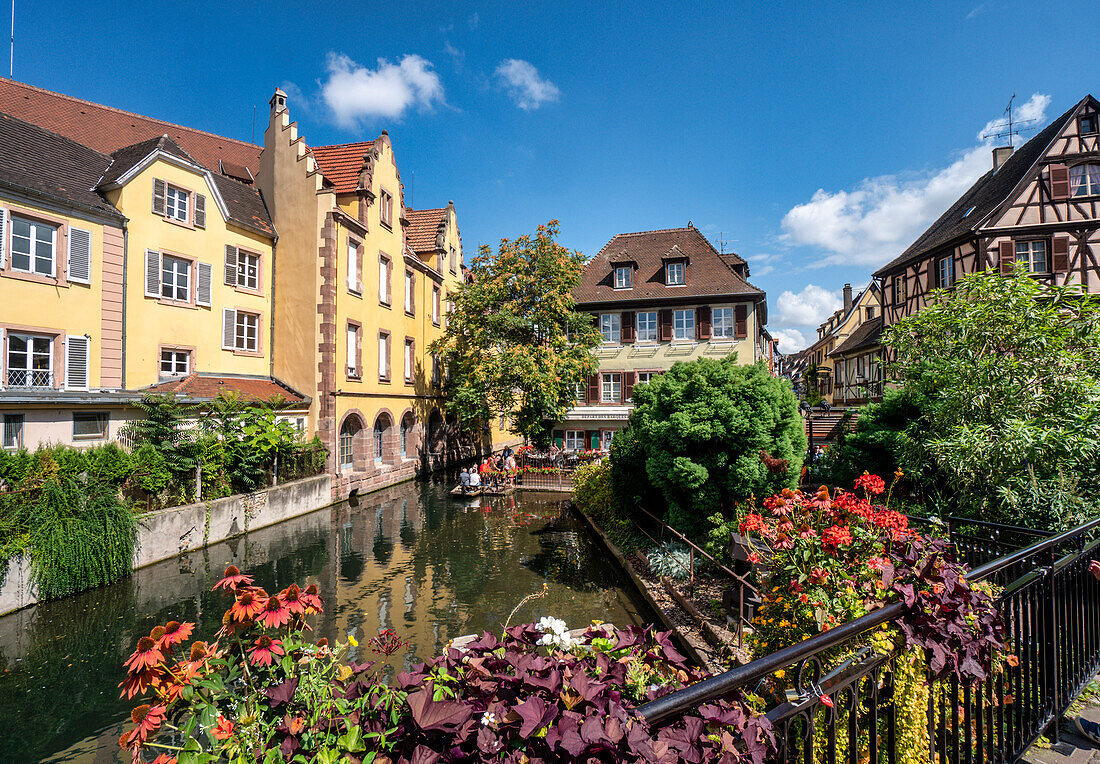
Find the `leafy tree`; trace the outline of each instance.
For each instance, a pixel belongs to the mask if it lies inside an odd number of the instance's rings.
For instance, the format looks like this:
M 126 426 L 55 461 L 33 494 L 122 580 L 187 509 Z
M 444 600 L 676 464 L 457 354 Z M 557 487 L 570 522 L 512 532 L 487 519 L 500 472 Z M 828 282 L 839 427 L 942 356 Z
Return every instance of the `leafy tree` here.
M 628 508 L 640 500 L 649 504 L 654 488 L 667 507 L 666 521 L 689 534 L 698 535 L 706 529 L 706 518 L 716 513 L 731 514 L 738 503 L 796 486 L 807 442 L 796 399 L 788 382 L 771 376 L 764 364 L 738 365 L 735 355 L 718 360 L 704 358 L 674 365 L 669 372 L 633 389 L 634 408 L 627 428 L 613 441 L 612 466 L 620 476 L 613 481 Z M 634 484 L 633 496 L 623 496 L 628 480 Z M 615 447 L 622 437 L 624 446 Z
M 192 479 L 196 463 L 195 433 L 186 425 L 186 420 L 194 413 L 193 409 L 180 402 L 175 395 L 146 394 L 135 405 L 144 414 L 143 418 L 132 420 L 127 426 L 132 443 L 136 447 L 145 444 L 152 445 L 163 456 L 165 465 L 175 480 L 182 481 Z
M 908 426 L 902 448 L 908 468 L 927 472 L 926 494 L 934 491 L 950 511 L 979 514 L 985 519 L 1017 520 L 1036 513 L 1020 509 L 1036 504 L 1036 497 L 1062 493 L 1071 484 L 1086 495 L 1097 497 L 1100 459 L 1100 305 L 1076 287 L 1057 287 L 1038 281 L 1021 269 L 1006 277 L 988 272 L 962 278 L 953 291 L 936 291 L 929 307 L 886 329 L 882 340 L 896 352 L 895 372 L 920 410 L 919 419 Z
M 471 279 L 453 295 L 454 304 L 444 336 L 432 343 L 430 350 L 439 356 L 446 369 L 447 408 L 467 429 L 476 430 L 499 415 L 512 414 L 514 431 L 540 443 L 548 439 L 550 424 L 561 420 L 575 398 L 575 389 L 597 366 L 592 351 L 601 339 L 588 314 L 577 312 L 571 292 L 581 278 L 584 256 L 557 243 L 558 221 L 539 226 L 535 235 L 502 240 L 495 255 L 483 245 L 471 265 Z
M 903 449 L 906 444 L 906 429 L 919 418 L 920 410 L 913 395 L 905 388 L 891 388 L 886 390 L 881 402 L 868 404 L 859 411 L 853 431 L 849 433 L 842 428 L 835 444 L 826 451 L 822 460 L 812 474 L 813 479 L 834 486 L 851 486 L 864 471 L 888 478 L 899 468 L 903 469 Z

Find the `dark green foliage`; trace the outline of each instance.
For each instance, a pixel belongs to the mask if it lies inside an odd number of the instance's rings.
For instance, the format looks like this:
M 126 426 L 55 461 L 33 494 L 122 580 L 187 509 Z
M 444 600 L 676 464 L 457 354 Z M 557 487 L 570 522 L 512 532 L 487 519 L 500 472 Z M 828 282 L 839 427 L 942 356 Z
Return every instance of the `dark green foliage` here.
M 699 535 L 707 529 L 706 518 L 717 512 L 729 516 L 737 504 L 755 496 L 766 496 L 796 485 L 806 447 L 806 439 L 796 399 L 787 381 L 772 377 L 762 364 L 743 366 L 732 356 L 720 360 L 704 359 L 674 365 L 670 371 L 636 388 L 627 444 L 612 457 L 613 470 L 622 472 L 616 483 L 635 482 L 642 470 L 667 507 L 664 520 L 688 535 Z
M 587 515 L 624 554 L 629 554 L 646 546 L 645 539 L 624 512 L 612 489 L 613 471 L 609 463 L 583 465 L 573 474 L 574 496 L 578 508 Z
M 903 469 L 903 450 L 907 427 L 918 420 L 920 409 L 913 396 L 904 389 L 891 388 L 886 390 L 882 402 L 869 404 L 859 411 L 854 431 L 849 433 L 842 428 L 840 437 L 815 467 L 812 474 L 812 482 L 836 486 L 851 486 L 865 470 L 889 481 L 897 469 Z
M 128 435 L 134 446 L 149 444 L 155 447 L 164 458 L 164 464 L 175 480 L 180 481 L 192 478 L 197 461 L 196 454 L 195 433 L 186 426 L 186 420 L 197 413 L 194 409 L 179 402 L 174 395 L 157 395 L 147 394 L 135 405 L 144 414 L 143 418 L 133 420 L 127 426 Z
M 114 442 L 89 449 L 84 452 L 86 456 L 86 466 L 88 473 L 112 487 L 117 488 L 122 485 L 134 469 L 129 455 Z
M 166 489 L 172 479 L 172 474 L 168 467 L 166 458 L 160 450 L 150 443 L 144 443 L 134 450 L 131 456 L 132 473 L 129 477 L 132 484 L 149 494 L 157 494 Z

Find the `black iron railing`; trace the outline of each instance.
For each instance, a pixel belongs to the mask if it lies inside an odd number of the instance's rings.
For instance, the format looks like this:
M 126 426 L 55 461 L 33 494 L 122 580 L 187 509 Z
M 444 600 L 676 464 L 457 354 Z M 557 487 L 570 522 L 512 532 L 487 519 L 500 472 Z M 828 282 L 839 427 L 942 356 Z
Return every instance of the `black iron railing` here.
M 1057 737 L 1058 720 L 1100 667 L 1100 584 L 1087 569 L 1090 561 L 1100 554 L 1100 541 L 1092 540 L 1100 525 L 1099 518 L 1070 531 L 1040 540 L 980 565 L 968 574 L 971 581 L 1003 579 L 1007 573 L 1025 571 L 1007 583 L 999 599 L 1012 657 L 983 684 L 965 686 L 952 679 L 931 683 L 928 702 L 928 761 L 993 763 L 1016 761 L 1044 731 Z M 737 690 L 762 693 L 767 685 L 789 687 L 784 697 L 774 698 L 766 714 L 775 726 L 778 742 L 777 762 L 895 761 L 911 742 L 899 736 L 902 712 L 894 692 L 900 654 L 880 654 L 866 646 L 871 631 L 906 614 L 905 605 L 896 602 L 855 620 L 710 679 L 642 705 L 639 710 L 652 724 L 660 724 Z

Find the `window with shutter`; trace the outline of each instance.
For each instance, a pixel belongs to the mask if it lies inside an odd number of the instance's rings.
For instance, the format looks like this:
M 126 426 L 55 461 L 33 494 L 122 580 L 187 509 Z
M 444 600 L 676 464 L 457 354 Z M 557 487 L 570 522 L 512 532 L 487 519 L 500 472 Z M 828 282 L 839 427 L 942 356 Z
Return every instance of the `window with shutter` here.
M 161 277 L 160 253 L 152 250 L 146 250 L 145 255 L 145 297 L 160 298 Z
M 359 327 L 349 323 L 346 330 L 346 359 L 347 375 L 350 377 L 359 377 L 358 343 L 358 335 Z
M 152 209 L 153 214 L 160 215 L 165 215 L 166 204 L 167 184 L 163 179 L 153 179 L 153 186 Z
M 1015 248 L 1012 241 L 1004 241 L 999 243 L 999 270 L 1002 275 L 1006 275 L 1011 273 L 1014 267 L 1015 259 Z
M 197 263 L 197 284 L 196 303 L 201 306 L 209 307 L 212 302 L 212 277 L 213 267 L 211 263 Z
M 636 374 L 634 371 L 627 371 L 623 373 L 623 398 L 624 402 L 631 402 L 633 389 L 635 384 Z
M 672 324 L 673 318 L 671 309 L 663 309 L 658 311 L 659 325 L 659 337 L 660 341 L 671 341 L 672 337 Z
M 195 194 L 194 225 L 199 228 L 205 228 L 206 217 L 205 202 L 206 198 L 205 195 L 199 194 Z
M 1052 241 L 1052 268 L 1055 273 L 1064 273 L 1069 271 L 1069 241 L 1068 237 L 1054 237 Z
M 72 389 L 85 390 L 89 388 L 88 367 L 89 345 L 90 341 L 88 337 L 79 335 L 71 335 L 66 338 L 66 389 Z
M 347 249 L 347 289 L 352 292 L 358 293 L 360 291 L 359 280 L 358 248 L 355 242 L 349 239 Z
M 1050 188 L 1052 198 L 1057 201 L 1068 199 L 1070 194 L 1070 188 L 1068 166 L 1061 164 L 1053 164 L 1049 166 Z
M 587 393 L 586 398 L 589 404 L 594 404 L 598 402 L 600 397 L 600 392 L 599 375 L 593 374 L 588 378 L 587 385 Z
M 735 308 L 735 318 L 737 338 L 742 339 L 747 338 L 747 319 L 748 309 L 746 305 L 737 305 Z
M 70 227 L 68 238 L 68 280 L 72 282 L 90 284 L 91 231 Z
M 711 337 L 711 308 L 708 306 L 702 306 L 697 309 L 697 338 L 701 340 L 709 340 Z
M 237 263 L 238 251 L 236 246 L 227 244 L 225 249 L 224 284 L 235 287 L 237 284 L 238 265 Z
M 633 343 L 635 339 L 635 313 L 630 311 L 626 311 L 622 313 L 621 322 L 621 342 L 626 343 Z
M 235 350 L 236 321 L 236 311 L 226 307 L 223 311 L 223 341 L 222 348 L 226 350 Z

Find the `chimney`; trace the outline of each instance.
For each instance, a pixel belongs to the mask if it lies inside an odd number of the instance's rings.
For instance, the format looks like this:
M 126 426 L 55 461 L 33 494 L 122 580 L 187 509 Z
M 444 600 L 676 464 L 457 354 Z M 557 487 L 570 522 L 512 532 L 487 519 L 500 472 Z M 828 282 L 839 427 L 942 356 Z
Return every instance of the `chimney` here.
M 287 94 L 280 88 L 276 88 L 275 92 L 269 102 L 272 116 L 286 110 L 286 106 Z
M 843 290 L 844 310 L 846 314 L 852 308 L 852 288 L 850 283 L 845 283 Z
M 994 171 L 1000 168 L 1008 159 L 1012 154 L 1015 149 L 1011 146 L 999 147 L 993 149 L 993 167 Z

